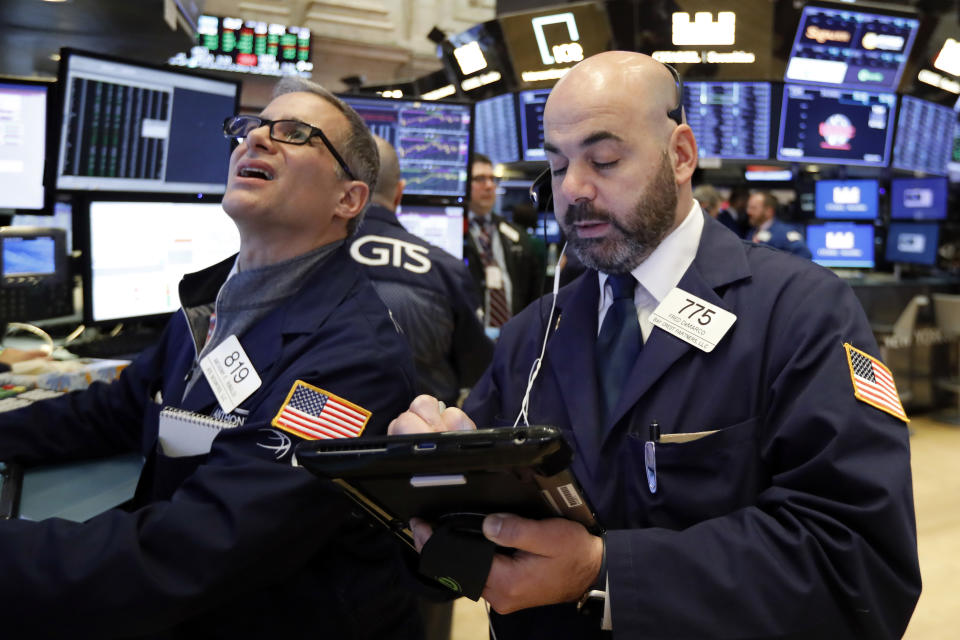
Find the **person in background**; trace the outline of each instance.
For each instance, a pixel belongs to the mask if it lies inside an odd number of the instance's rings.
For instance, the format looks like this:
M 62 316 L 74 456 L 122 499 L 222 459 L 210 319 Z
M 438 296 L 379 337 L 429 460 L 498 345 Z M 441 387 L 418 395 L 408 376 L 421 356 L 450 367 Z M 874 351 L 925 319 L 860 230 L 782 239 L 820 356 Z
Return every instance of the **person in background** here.
M 749 196 L 746 212 L 752 231 L 747 238 L 755 243 L 768 245 L 804 258 L 810 259 L 812 255 L 805 243 L 802 233 L 789 225 L 776 219 L 776 212 L 780 203 L 771 193 L 755 192 Z
M 395 149 L 384 139 L 374 135 L 380 158 L 380 171 L 370 207 L 356 237 L 352 240 L 350 252 L 354 260 L 364 265 L 378 293 L 403 331 L 413 351 L 416 366 L 419 392 L 431 394 L 452 406 L 456 405 L 462 389 L 471 387 L 491 361 L 493 347 L 479 319 L 480 309 L 479 295 L 465 265 L 441 249 L 406 231 L 399 222 L 395 212 L 401 201 L 404 186 Z
M 223 134 L 238 142 L 231 156 L 223 207 L 240 230 L 240 254 L 180 281 L 181 312 L 173 316 L 158 344 L 144 351 L 114 382 L 0 414 L 0 459 L 28 467 L 135 451 L 146 458 L 133 501 L 81 522 L 0 520 L 0 589 L 5 627 L 34 637 L 113 638 L 257 637 L 422 638 L 415 597 L 402 585 L 409 573 L 388 533 L 373 525 L 332 482 L 321 480 L 294 464 L 294 448 L 301 441 L 380 434 L 413 395 L 415 375 L 409 349 L 360 266 L 350 258 L 346 240 L 360 223 L 379 169 L 376 146 L 362 118 L 325 88 L 301 79 L 284 79 L 261 114 L 227 117 Z
M 517 313 L 542 294 L 545 275 L 544 262 L 539 259 L 526 231 L 493 212 L 497 194 L 497 179 L 493 172 L 493 165 L 489 158 L 481 154 L 474 154 L 471 165 L 471 183 L 468 218 L 469 222 L 464 241 L 464 257 L 477 288 L 484 293 L 484 326 L 495 329 L 494 334 L 513 315 Z
M 746 212 L 746 206 L 750 193 L 748 187 L 741 185 L 737 185 L 732 188 L 728 201 L 728 205 L 726 209 L 721 210 L 717 216 L 718 221 L 742 238 L 746 238 L 750 228 L 749 221 Z
M 698 201 L 703 211 L 712 217 L 717 218 L 720 213 L 721 201 L 720 195 L 715 188 L 711 185 L 704 184 L 697 187 L 693 190 L 693 198 Z
M 531 305 L 505 325 L 491 365 L 460 410 L 421 395 L 390 425 L 391 434 L 524 424 L 557 426 L 574 450 L 572 468 L 606 533 L 595 536 L 577 522 L 559 518 L 532 520 L 501 512 L 485 516 L 481 531 L 490 542 L 512 551 L 494 554 L 482 595 L 496 612 L 491 622 L 498 640 L 616 638 L 838 638 L 886 640 L 902 637 L 920 592 L 907 420 L 888 369 L 874 356 L 878 351 L 871 327 L 850 287 L 821 266 L 737 239 L 701 209 L 692 196 L 691 178 L 698 162 L 697 144 L 682 112 L 682 89 L 675 71 L 640 53 L 615 51 L 592 56 L 574 66 L 552 89 L 542 118 L 555 214 L 587 272 L 557 293 L 553 314 L 550 302 Z M 432 543 L 430 522 L 410 522 L 418 548 Z

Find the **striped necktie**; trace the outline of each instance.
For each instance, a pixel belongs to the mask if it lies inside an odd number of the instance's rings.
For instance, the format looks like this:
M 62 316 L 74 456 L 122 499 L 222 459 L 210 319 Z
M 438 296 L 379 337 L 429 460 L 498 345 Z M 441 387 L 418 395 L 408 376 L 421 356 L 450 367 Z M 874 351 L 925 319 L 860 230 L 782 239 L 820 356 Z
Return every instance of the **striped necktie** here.
M 492 327 L 500 327 L 507 322 L 511 315 L 503 285 L 503 278 L 507 275 L 502 272 L 498 288 L 487 288 L 489 303 L 489 311 L 488 324 Z M 474 222 L 478 232 L 477 236 L 480 252 L 481 261 L 485 269 L 492 267 L 499 268 L 494 258 L 491 243 L 491 238 L 486 228 L 487 223 L 475 218 Z

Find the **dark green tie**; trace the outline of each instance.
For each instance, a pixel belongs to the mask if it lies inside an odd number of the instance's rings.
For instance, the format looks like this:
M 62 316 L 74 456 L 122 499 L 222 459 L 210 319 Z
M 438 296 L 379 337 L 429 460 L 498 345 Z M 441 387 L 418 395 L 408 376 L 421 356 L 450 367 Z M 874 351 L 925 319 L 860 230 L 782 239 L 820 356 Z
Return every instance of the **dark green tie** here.
M 642 349 L 643 342 L 634 299 L 636 281 L 632 274 L 610 274 L 607 280 L 613 292 L 613 301 L 606 313 L 596 342 L 596 358 L 597 374 L 601 396 L 601 429 L 605 428 L 610 415 L 614 409 L 635 361 Z

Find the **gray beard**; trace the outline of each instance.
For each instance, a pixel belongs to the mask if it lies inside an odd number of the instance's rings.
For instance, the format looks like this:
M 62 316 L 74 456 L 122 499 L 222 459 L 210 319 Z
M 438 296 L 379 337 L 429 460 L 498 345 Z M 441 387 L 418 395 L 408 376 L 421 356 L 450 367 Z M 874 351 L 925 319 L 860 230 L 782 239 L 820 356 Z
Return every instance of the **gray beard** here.
M 562 217 L 561 223 L 570 248 L 586 267 L 612 274 L 629 273 L 646 259 L 668 234 L 675 221 L 678 198 L 675 175 L 669 161 L 669 155 L 664 151 L 659 169 L 638 200 L 631 217 L 624 223 L 619 222 L 609 211 L 597 209 L 589 203 L 570 205 Z M 608 223 L 611 229 L 606 236 L 601 238 L 580 238 L 574 223 L 587 220 L 595 220 Z

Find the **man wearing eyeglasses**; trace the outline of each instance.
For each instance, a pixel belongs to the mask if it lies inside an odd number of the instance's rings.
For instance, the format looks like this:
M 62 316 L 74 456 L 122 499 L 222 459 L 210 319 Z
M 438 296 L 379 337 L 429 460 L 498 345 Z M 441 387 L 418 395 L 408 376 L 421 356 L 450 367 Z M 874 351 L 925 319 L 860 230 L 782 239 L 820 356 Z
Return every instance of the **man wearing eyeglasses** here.
M 524 229 L 493 212 L 496 202 L 498 179 L 494 174 L 492 161 L 484 154 L 474 154 L 471 167 L 471 187 L 469 203 L 469 224 L 464 240 L 464 257 L 478 289 L 484 292 L 484 324 L 495 337 L 508 319 L 541 295 L 545 276 L 544 266 Z
M 682 87 L 675 71 L 638 52 L 605 52 L 578 63 L 555 85 L 544 109 L 545 150 L 550 167 L 539 186 L 551 185 L 555 213 L 572 249 L 589 270 L 557 293 L 554 304 L 532 305 L 508 323 L 495 350 L 494 361 L 460 409 L 443 407 L 422 395 L 389 427 L 392 434 L 525 424 L 557 426 L 575 451 L 572 467 L 606 533 L 595 536 L 577 522 L 558 518 L 532 520 L 509 514 L 487 514 L 481 529 L 488 542 L 513 551 L 494 554 L 482 595 L 498 613 L 491 621 L 498 640 L 636 638 L 894 639 L 902 637 L 920 592 L 907 425 L 891 374 L 874 355 L 879 351 L 857 298 L 845 283 L 812 262 L 742 240 L 704 212 L 692 197 L 691 180 L 698 163 L 697 143 L 682 114 Z M 431 523 L 411 523 L 419 547 L 433 543 Z
M 0 520 L 0 594 L 5 628 L 36 637 L 249 637 L 420 638 L 422 631 L 413 597 L 401 587 L 399 550 L 382 530 L 371 527 L 332 483 L 323 482 L 295 465 L 293 450 L 298 441 L 379 434 L 413 396 L 414 374 L 410 352 L 362 269 L 351 259 L 345 242 L 364 214 L 379 166 L 374 140 L 358 114 L 320 86 L 302 80 L 284 80 L 261 115 L 227 117 L 223 133 L 238 142 L 231 156 L 223 206 L 241 232 L 239 255 L 183 279 L 180 287 L 181 311 L 172 318 L 158 345 L 147 350 L 111 385 L 96 384 L 86 391 L 0 415 L 0 458 L 29 466 L 139 450 L 146 459 L 134 500 L 124 509 L 112 509 L 85 522 Z

